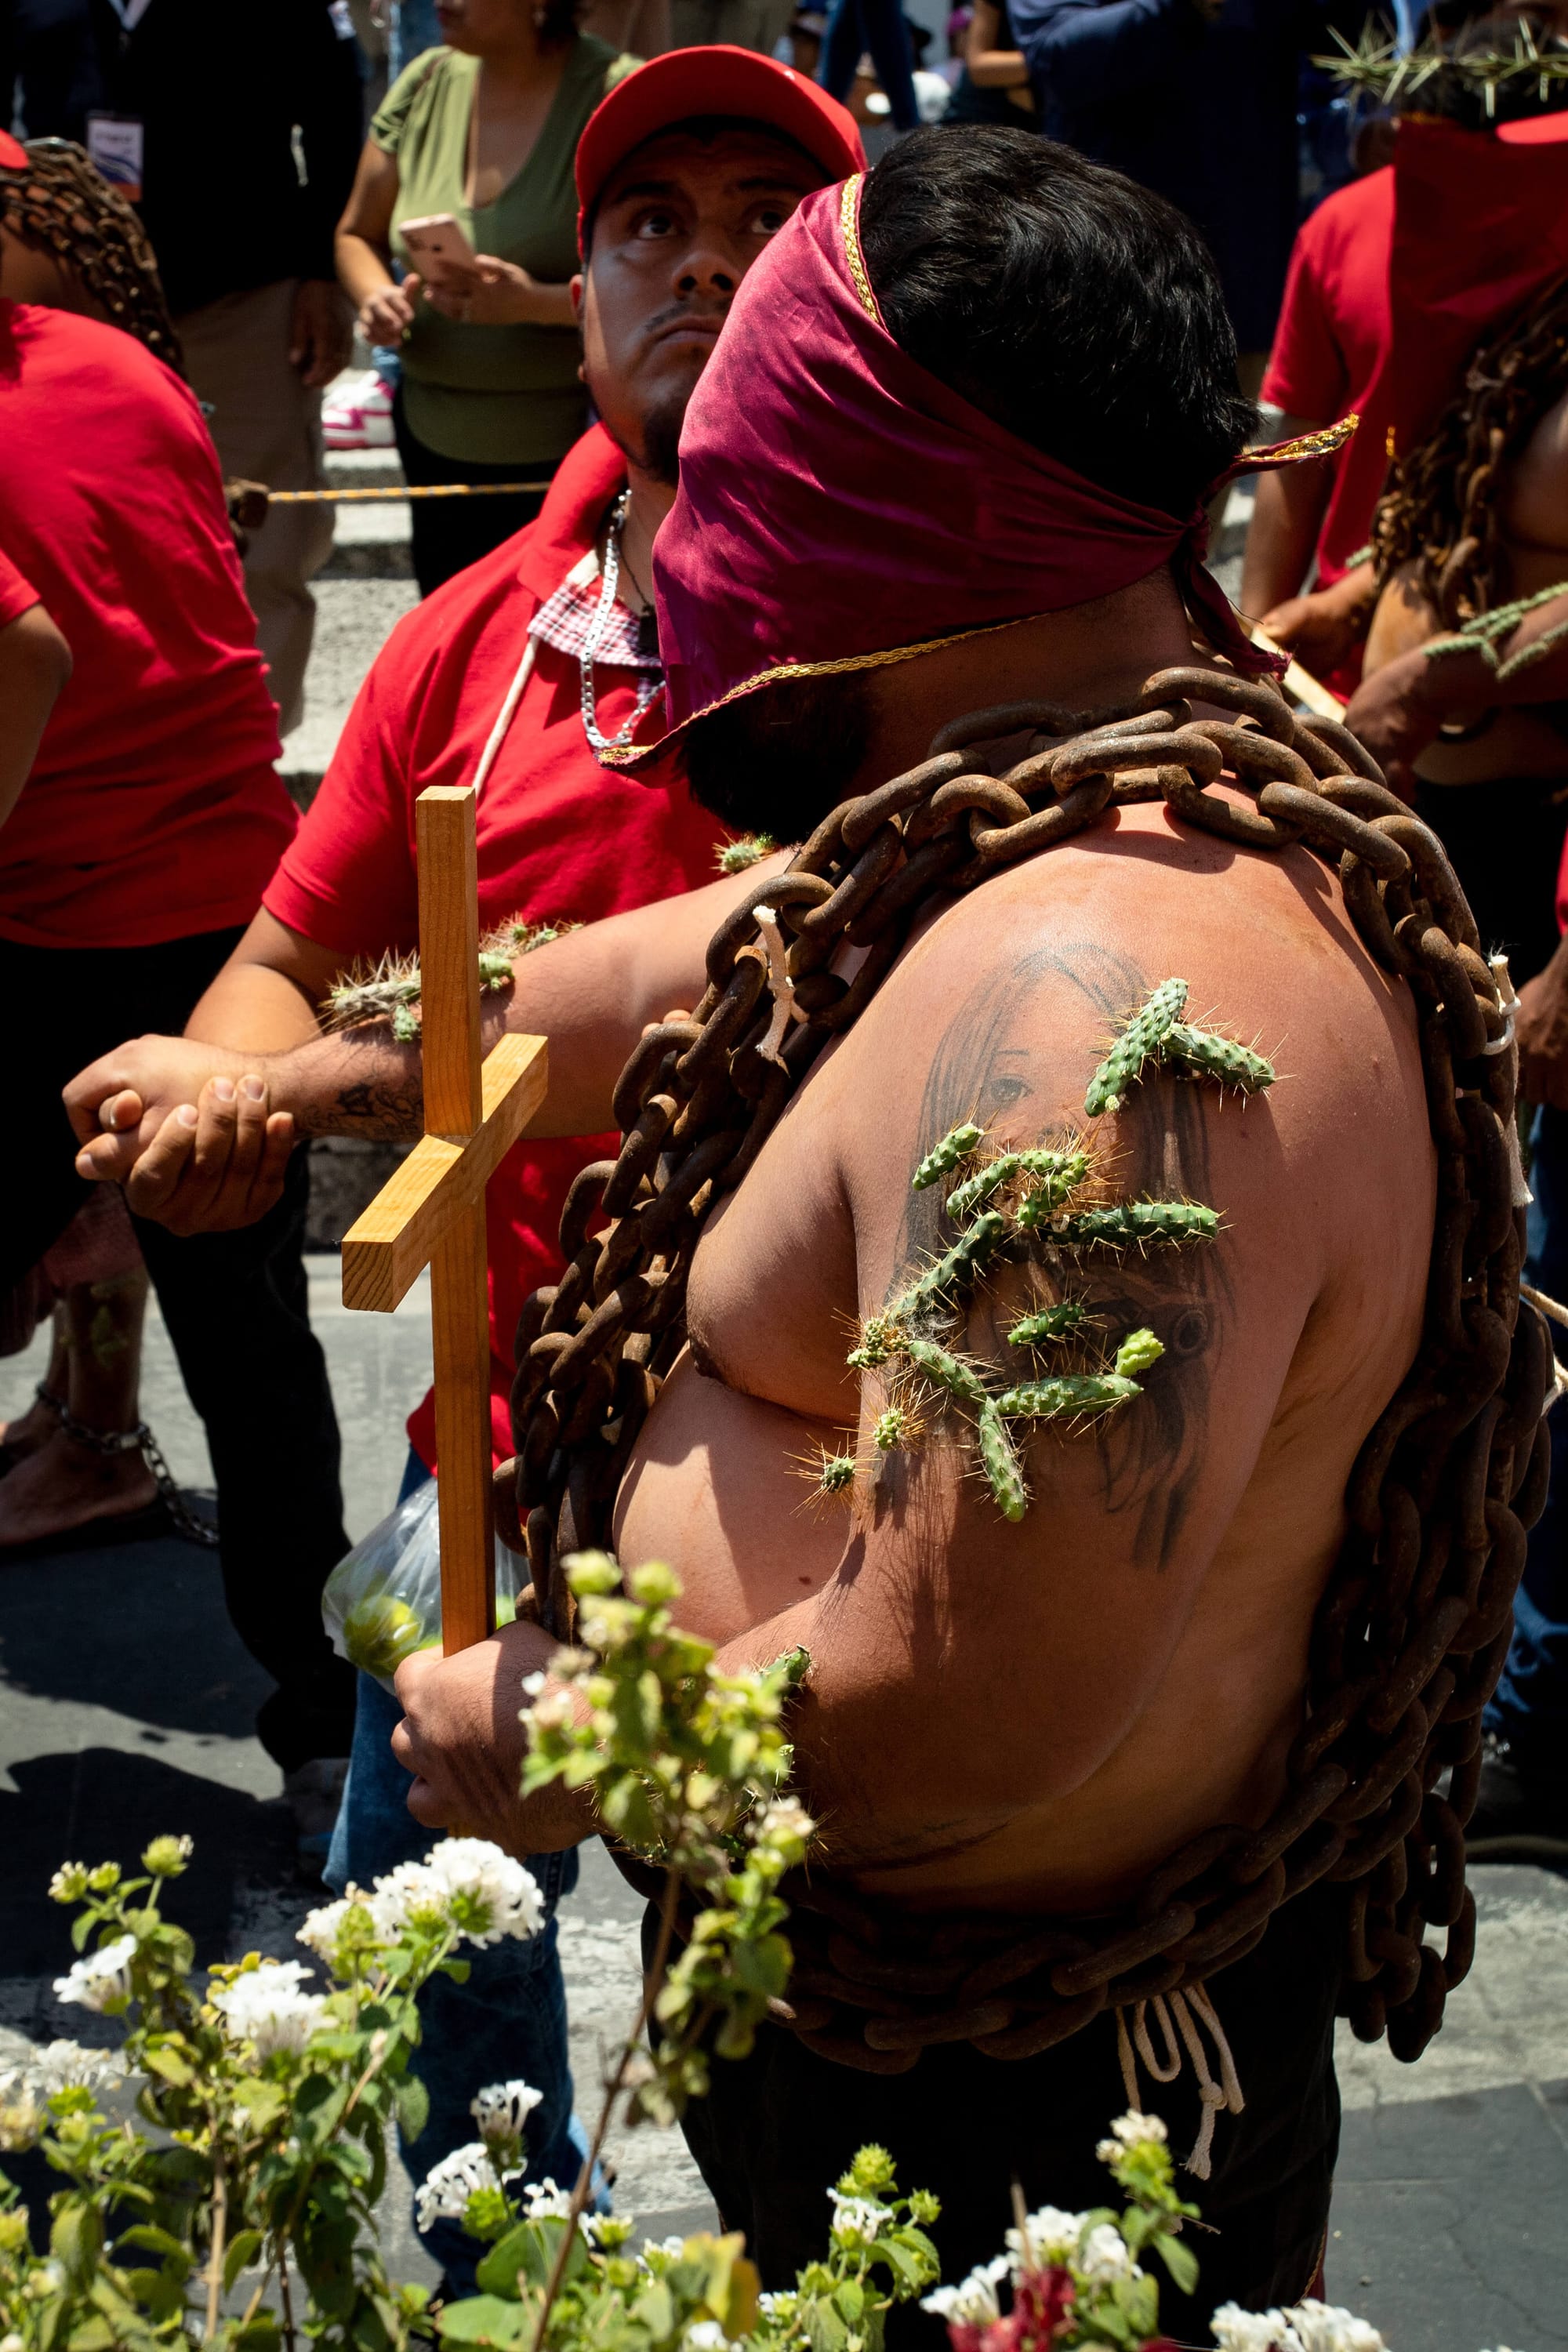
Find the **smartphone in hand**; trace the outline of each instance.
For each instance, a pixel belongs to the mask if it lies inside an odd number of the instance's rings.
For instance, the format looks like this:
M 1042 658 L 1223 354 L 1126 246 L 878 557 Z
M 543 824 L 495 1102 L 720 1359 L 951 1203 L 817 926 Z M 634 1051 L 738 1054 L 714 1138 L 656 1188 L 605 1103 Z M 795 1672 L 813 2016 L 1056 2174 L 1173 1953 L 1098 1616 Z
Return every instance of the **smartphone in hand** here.
M 405 220 L 397 227 L 413 263 L 426 284 L 437 288 L 458 282 L 475 266 L 477 256 L 458 221 L 448 213 Z

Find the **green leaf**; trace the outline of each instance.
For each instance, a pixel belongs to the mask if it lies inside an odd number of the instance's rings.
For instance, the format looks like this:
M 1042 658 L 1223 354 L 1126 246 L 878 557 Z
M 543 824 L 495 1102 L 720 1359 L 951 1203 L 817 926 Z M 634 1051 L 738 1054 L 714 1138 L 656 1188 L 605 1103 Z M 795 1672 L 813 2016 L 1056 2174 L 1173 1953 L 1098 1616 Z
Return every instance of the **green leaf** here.
M 865 2310 L 865 2292 L 859 2282 L 853 2279 L 845 2279 L 836 2289 L 833 2300 L 836 2308 L 851 2328 L 858 2328 Z
M 84 2202 L 69 2201 L 58 2211 L 51 2229 L 50 2241 L 51 2253 L 62 2265 L 72 2286 L 83 2294 L 90 2284 L 102 2252 L 102 2229 L 97 2210 Z
M 446 2305 L 437 2315 L 441 2336 L 448 2341 L 509 2347 L 521 2343 L 537 2324 L 532 2308 L 489 2294 L 483 2294 Z
M 815 2297 L 808 2301 L 803 2300 L 799 2309 L 799 2322 L 813 2352 L 847 2352 L 849 2332 L 828 2299 Z
M 287 2091 L 278 2083 L 253 2076 L 245 2078 L 234 2085 L 233 2095 L 236 2105 L 241 2109 L 253 2130 L 261 2135 L 270 2132 L 287 2115 L 289 2103 Z
M 142 2064 L 150 2071 L 176 2087 L 188 2087 L 195 2079 L 195 2071 L 178 2046 L 172 2042 L 147 2042 L 142 2053 Z
M 263 2244 L 262 2233 L 255 2230 L 241 2230 L 230 2240 L 224 2256 L 223 2284 L 226 2294 L 231 2292 L 241 2271 L 256 2261 Z
M 1195 2252 L 1180 2239 L 1164 2235 L 1155 2242 L 1155 2247 L 1178 2291 L 1184 2294 L 1191 2294 L 1198 2280 L 1199 2263 Z
M 475 2276 L 480 2288 L 492 2294 L 518 2297 L 531 2287 L 542 2288 L 551 2274 L 566 2225 L 562 2219 L 553 2217 L 521 2222 L 506 2233 L 478 2265 Z M 563 2284 L 573 2284 L 592 2273 L 586 2243 L 580 2230 L 573 2229 L 574 2242 L 563 2276 Z
M 189 2251 L 182 2242 L 167 2230 L 153 2223 L 137 2223 L 120 2234 L 116 2246 L 116 2252 L 126 2247 L 161 2254 L 181 2277 L 188 2275 L 193 2265 Z
M 395 2105 L 399 2134 L 405 2144 L 417 2138 L 425 2127 L 428 2118 L 429 2098 L 425 2084 L 417 2075 L 408 2074 L 395 2085 Z

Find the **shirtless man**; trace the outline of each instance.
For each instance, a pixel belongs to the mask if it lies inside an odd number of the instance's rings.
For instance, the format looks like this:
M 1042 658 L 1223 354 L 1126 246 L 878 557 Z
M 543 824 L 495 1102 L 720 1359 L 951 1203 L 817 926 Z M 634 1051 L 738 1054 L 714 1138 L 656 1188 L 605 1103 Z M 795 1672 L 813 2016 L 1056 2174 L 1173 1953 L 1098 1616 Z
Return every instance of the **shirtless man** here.
M 670 1559 L 684 1582 L 683 1617 L 738 1668 L 803 1643 L 813 1664 L 795 1727 L 803 1796 L 823 1826 L 820 1861 L 868 1897 L 915 1911 L 1103 1914 L 1195 1831 L 1268 1816 L 1300 1718 L 1310 1622 L 1342 1533 L 1349 1468 L 1416 1349 L 1430 1255 L 1435 1174 L 1412 1003 L 1360 950 L 1331 874 L 1300 850 L 1264 858 L 1148 807 L 1130 807 L 938 911 L 810 1076 L 694 1256 L 686 1353 L 645 1427 L 616 1515 L 621 1555 Z M 954 716 L 1026 695 L 1084 709 L 1126 702 L 1152 670 L 1194 657 L 1192 523 L 1248 428 L 1213 268 L 1187 226 L 1154 197 L 1026 133 L 914 133 L 852 197 L 812 196 L 747 281 L 686 422 L 680 499 L 657 553 L 662 645 L 694 792 L 729 821 L 797 839 L 843 797 L 913 766 Z M 791 1460 L 858 1424 L 863 1458 L 883 1390 L 846 1369 L 846 1331 L 901 1287 L 947 1228 L 910 1173 L 953 1120 L 973 1117 L 997 1145 L 1037 1145 L 1083 1121 L 1085 1086 L 1117 1018 L 1174 973 L 1198 1009 L 1266 1040 L 1289 1081 L 1248 1104 L 1151 1078 L 1096 1129 L 1124 1190 L 1211 1202 L 1224 1229 L 1208 1246 L 1104 1259 L 1088 1297 L 1110 1342 L 1147 1326 L 1165 1349 L 1139 1403 L 1091 1433 L 1026 1448 L 1033 1508 L 1016 1525 L 998 1517 L 959 1444 L 934 1445 L 877 1508 L 810 1518 Z M 928 2050 L 909 2074 L 853 2073 L 771 2026 L 686 2124 L 727 2224 L 744 2228 L 771 2284 L 820 2238 L 823 2187 L 858 2139 L 875 2137 L 942 2196 L 948 2274 L 994 2249 L 1016 2177 L 1030 2204 L 1095 2202 L 1094 2140 L 1124 2100 L 1113 2023 L 1105 2015 L 1066 2043 L 1004 2065 L 961 2042 Z M 1298 1898 L 1215 1988 L 1246 2105 L 1215 2133 L 1199 2301 L 1166 2294 L 1165 2323 L 1187 2336 L 1227 2294 L 1255 2307 L 1306 2290 L 1321 2254 L 1338 2126 L 1331 2050 L 1342 1903 L 1323 1886 Z M 542 1132 L 590 1131 L 640 1027 L 701 992 L 707 940 L 751 877 L 595 927 L 520 965 L 506 1021 L 552 1040 Z M 412 1660 L 399 1677 L 416 1815 L 472 1824 L 520 1851 L 578 1843 L 594 1822 L 559 1791 L 519 1802 L 519 1679 L 551 1661 L 550 1639 L 522 1623 L 450 1660 Z M 87 1072 L 71 1091 L 85 1160 L 153 1207 L 191 1183 L 219 1198 L 228 1147 L 205 1099 L 196 1130 L 176 1119 L 215 1064 L 181 1044 L 149 1039 Z M 407 1126 L 417 1059 L 386 1037 L 325 1040 L 261 1066 L 272 1104 L 305 1129 Z M 976 1295 L 966 1344 L 994 1362 L 1011 1278 Z M 1181 2136 L 1196 2130 L 1198 2094 L 1189 2075 L 1147 2095 Z M 845 529 L 851 499 L 878 512 L 876 531 Z M 1205 621 L 1240 660 L 1246 647 L 1210 605 Z
M 1468 893 L 1486 945 L 1507 946 L 1524 1003 L 1519 1024 L 1521 1092 L 1539 1107 L 1533 1122 L 1529 1277 L 1554 1298 L 1568 1297 L 1568 944 L 1559 940 L 1560 871 L 1568 817 L 1568 389 L 1560 333 L 1568 316 L 1568 279 L 1558 279 L 1477 355 L 1476 379 L 1494 388 L 1459 397 L 1378 510 L 1382 585 L 1367 641 L 1364 682 L 1349 709 L 1350 722 L 1444 841 Z M 1554 1417 L 1552 1496 L 1531 1538 L 1510 1656 L 1486 1717 L 1488 1752 L 1468 1842 L 1472 1854 L 1492 1860 L 1568 1861 L 1568 1430 Z M 1502 425 L 1511 454 L 1465 511 L 1471 450 Z M 1477 552 L 1450 574 L 1446 593 L 1459 627 L 1446 627 L 1437 602 L 1446 554 L 1467 538 Z M 1493 619 L 1491 654 L 1452 645 L 1467 634 L 1466 610 Z M 1522 345 L 1534 358 L 1503 368 Z

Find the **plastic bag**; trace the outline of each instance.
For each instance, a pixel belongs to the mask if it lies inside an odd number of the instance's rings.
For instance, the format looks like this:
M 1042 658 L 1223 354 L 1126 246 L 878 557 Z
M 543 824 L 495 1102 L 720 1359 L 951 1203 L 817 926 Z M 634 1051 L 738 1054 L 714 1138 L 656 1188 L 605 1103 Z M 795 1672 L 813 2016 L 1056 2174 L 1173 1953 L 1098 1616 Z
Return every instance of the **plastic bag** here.
M 335 1652 L 390 1690 L 396 1668 L 414 1652 L 441 1643 L 441 1617 L 437 1482 L 432 1477 L 417 1487 L 340 1561 L 329 1576 L 322 1596 L 322 1619 Z M 515 1617 L 520 1577 L 527 1577 L 527 1567 L 496 1538 L 495 1545 L 495 1620 L 500 1626 Z

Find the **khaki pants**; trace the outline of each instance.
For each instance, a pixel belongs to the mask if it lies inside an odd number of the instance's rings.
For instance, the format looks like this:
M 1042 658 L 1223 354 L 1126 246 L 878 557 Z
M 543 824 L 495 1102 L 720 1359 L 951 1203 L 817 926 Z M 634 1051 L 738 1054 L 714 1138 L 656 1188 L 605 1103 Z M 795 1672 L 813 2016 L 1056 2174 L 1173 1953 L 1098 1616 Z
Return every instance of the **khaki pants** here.
M 671 0 L 671 25 L 674 47 L 679 48 L 719 43 L 735 45 L 771 56 L 779 38 L 787 29 L 795 11 L 794 0 Z
M 284 280 L 224 298 L 177 318 L 191 388 L 212 410 L 208 420 L 225 477 L 248 478 L 278 490 L 323 487 L 321 393 L 307 389 L 289 358 L 291 319 L 298 280 Z M 282 734 L 298 726 L 303 715 L 305 675 L 316 610 L 308 584 L 328 559 L 333 541 L 332 509 L 327 506 L 277 509 L 250 538 L 244 576 Z

